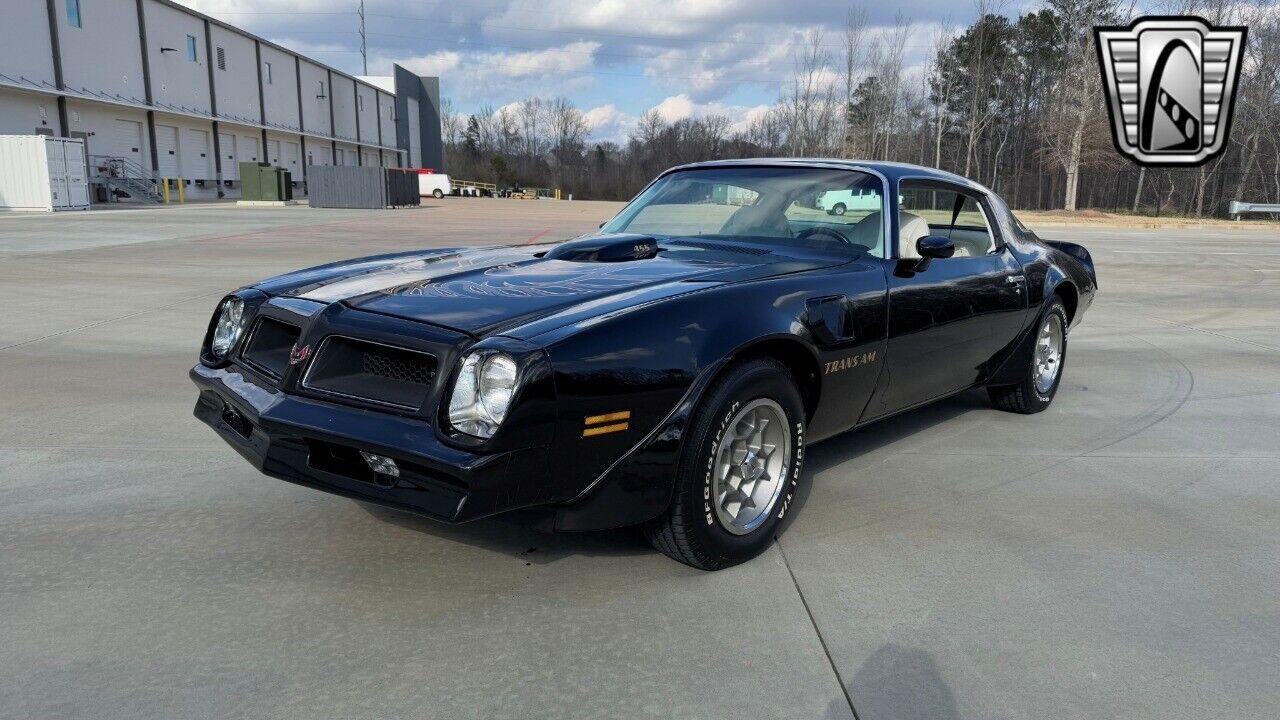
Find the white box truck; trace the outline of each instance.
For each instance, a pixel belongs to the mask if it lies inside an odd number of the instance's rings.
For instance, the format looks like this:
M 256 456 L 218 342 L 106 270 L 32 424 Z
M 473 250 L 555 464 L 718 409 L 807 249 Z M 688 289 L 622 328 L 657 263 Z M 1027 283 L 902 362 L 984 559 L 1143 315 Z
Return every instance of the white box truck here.
M 83 210 L 89 207 L 89 193 L 84 140 L 38 135 L 0 135 L 0 211 L 40 211 Z
M 451 194 L 453 190 L 449 175 L 420 170 L 418 174 L 420 197 L 432 196 L 438 199 Z

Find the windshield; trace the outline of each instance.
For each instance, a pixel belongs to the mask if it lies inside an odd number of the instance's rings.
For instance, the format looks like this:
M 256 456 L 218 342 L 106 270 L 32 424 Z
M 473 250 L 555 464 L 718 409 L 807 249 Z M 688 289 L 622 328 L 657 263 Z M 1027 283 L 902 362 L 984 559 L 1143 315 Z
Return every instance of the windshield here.
M 633 200 L 621 213 L 603 227 L 604 232 L 645 234 L 663 239 L 686 238 L 726 239 L 767 245 L 885 256 L 882 211 L 883 201 L 881 180 L 870 174 L 852 170 L 796 167 L 700 168 L 675 172 L 662 177 Z

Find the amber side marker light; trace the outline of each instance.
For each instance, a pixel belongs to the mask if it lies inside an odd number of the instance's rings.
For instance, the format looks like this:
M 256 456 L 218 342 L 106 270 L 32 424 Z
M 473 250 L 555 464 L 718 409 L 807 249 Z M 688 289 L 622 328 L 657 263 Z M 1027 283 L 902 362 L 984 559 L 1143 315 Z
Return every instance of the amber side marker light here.
M 585 417 L 582 437 L 591 437 L 604 434 L 624 431 L 629 429 L 629 419 L 632 413 L 629 410 Z

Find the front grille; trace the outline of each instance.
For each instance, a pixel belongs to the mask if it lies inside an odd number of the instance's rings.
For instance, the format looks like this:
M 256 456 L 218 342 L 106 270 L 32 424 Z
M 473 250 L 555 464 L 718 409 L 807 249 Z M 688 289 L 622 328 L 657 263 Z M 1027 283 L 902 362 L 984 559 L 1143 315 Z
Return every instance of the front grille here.
M 303 387 L 320 392 L 415 411 L 426 401 L 437 367 L 436 358 L 429 354 L 371 342 L 338 336 L 331 336 L 324 341 L 303 382 Z
M 412 356 L 408 353 L 401 351 L 375 347 L 370 347 L 362 354 L 362 371 L 370 375 L 388 379 L 425 385 L 429 384 L 434 374 L 434 362 L 427 362 L 427 356 Z
M 300 336 L 300 328 L 268 317 L 264 317 L 259 319 L 253 328 L 241 356 L 248 365 L 278 380 L 288 371 L 291 350 Z

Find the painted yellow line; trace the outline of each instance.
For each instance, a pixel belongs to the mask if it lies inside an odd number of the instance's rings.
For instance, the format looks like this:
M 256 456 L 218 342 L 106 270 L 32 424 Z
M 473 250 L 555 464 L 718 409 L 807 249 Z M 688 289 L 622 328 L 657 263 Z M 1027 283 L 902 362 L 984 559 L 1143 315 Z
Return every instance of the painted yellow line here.
M 584 420 L 584 425 L 593 425 L 621 420 L 629 420 L 632 413 L 628 410 L 593 416 L 587 416 Z
M 591 427 L 583 429 L 582 437 L 590 437 L 603 434 L 624 431 L 629 428 L 629 423 L 624 422 L 615 424 Z

